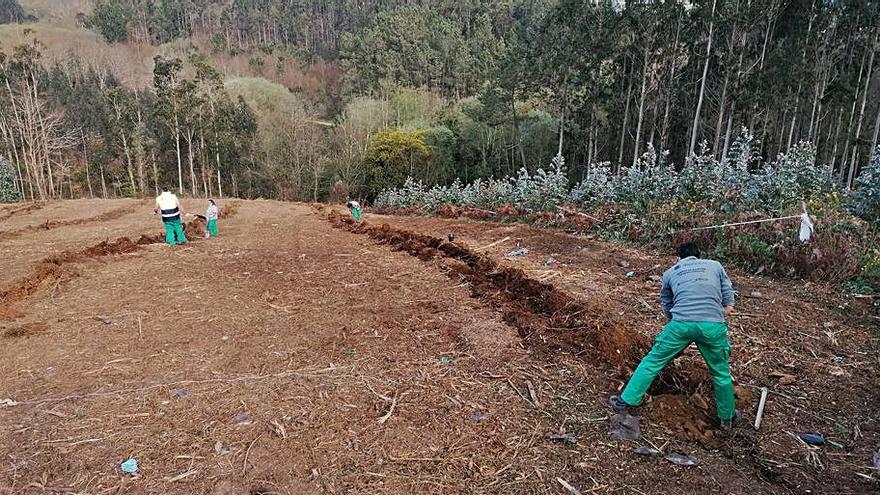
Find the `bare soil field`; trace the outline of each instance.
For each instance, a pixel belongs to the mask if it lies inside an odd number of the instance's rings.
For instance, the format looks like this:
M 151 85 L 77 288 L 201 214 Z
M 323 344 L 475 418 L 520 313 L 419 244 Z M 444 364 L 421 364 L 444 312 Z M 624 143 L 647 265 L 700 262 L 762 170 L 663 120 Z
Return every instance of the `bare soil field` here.
M 610 438 L 606 398 L 620 387 L 663 323 L 656 305 L 657 277 L 673 259 L 529 226 L 428 218 L 369 216 L 359 227 L 328 207 L 265 201 L 221 201 L 220 237 L 174 248 L 161 244 L 161 226 L 148 201 L 87 201 L 0 205 L 0 493 L 157 494 L 449 493 L 502 494 L 877 493 L 880 473 L 870 466 L 880 443 L 880 331 L 864 300 L 845 299 L 820 287 L 731 273 L 742 298 L 731 327 L 734 369 L 742 420 L 731 435 L 720 435 L 708 419 L 714 413 L 711 385 L 697 351 L 687 351 L 663 376 L 640 411 L 642 439 L 631 443 Z M 632 452 L 640 446 L 693 456 L 700 464 L 688 468 Z M 770 388 L 763 426 L 752 430 L 759 386 Z M 811 448 L 796 437 L 806 432 L 822 434 L 834 443 Z M 123 474 L 119 464 L 130 457 L 140 463 L 137 475 Z M 506 257 L 516 246 L 529 248 L 526 256 Z M 202 201 L 186 202 L 187 211 L 202 212 Z

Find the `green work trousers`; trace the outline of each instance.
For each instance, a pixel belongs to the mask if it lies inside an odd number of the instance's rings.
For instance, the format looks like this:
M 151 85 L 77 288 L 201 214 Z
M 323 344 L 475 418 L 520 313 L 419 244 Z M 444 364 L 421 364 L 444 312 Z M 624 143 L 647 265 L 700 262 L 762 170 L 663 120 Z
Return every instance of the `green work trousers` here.
M 217 237 L 218 235 L 217 220 L 209 220 L 207 223 L 207 230 L 210 236 L 213 237 Z
M 186 244 L 187 240 L 184 233 L 183 226 L 180 219 L 177 219 L 163 222 L 166 230 L 166 243 L 171 246 L 178 244 Z
M 353 217 L 355 221 L 360 222 L 361 218 L 361 209 L 357 208 L 352 208 L 351 211 Z
M 714 384 L 718 418 L 722 420 L 729 420 L 734 417 L 735 402 L 733 385 L 729 370 L 729 361 L 731 349 L 727 337 L 727 327 L 726 323 L 708 322 L 681 322 L 673 320 L 668 323 L 660 334 L 656 336 L 651 350 L 638 366 L 620 398 L 629 405 L 636 406 L 640 404 L 643 397 L 653 381 L 666 365 L 671 360 L 692 343 L 696 344 L 707 365 Z

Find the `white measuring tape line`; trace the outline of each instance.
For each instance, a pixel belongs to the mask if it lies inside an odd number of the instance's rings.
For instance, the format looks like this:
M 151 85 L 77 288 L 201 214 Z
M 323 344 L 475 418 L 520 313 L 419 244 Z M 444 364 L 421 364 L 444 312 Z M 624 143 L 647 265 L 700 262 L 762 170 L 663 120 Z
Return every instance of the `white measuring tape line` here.
M 714 229 L 718 228 L 729 227 L 753 224 L 770 222 L 793 219 L 800 219 L 802 215 L 791 215 L 793 216 L 779 217 L 765 219 L 723 224 L 719 224 L 715 225 L 682 230 L 673 232 L 674 233 L 689 232 Z

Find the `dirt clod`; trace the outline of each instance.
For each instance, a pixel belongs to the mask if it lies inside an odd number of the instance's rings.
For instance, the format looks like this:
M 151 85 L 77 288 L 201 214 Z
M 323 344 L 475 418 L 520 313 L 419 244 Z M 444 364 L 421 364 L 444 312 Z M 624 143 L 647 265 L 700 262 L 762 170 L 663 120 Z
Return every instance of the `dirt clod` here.
M 14 338 L 23 337 L 45 331 L 48 329 L 48 324 L 36 322 L 38 323 L 31 323 L 5 328 L 2 333 L 3 337 L 10 338 Z

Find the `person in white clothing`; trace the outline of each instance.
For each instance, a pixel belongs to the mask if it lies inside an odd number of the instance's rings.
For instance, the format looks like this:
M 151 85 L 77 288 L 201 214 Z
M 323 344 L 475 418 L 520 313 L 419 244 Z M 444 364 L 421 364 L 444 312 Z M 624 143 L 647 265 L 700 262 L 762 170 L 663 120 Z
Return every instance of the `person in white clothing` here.
M 217 237 L 218 235 L 217 221 L 219 217 L 219 209 L 213 199 L 209 200 L 209 205 L 206 211 L 205 217 L 206 217 L 207 224 L 206 228 L 207 232 L 205 237 Z
M 156 207 L 153 214 L 161 214 L 162 219 L 166 232 L 166 243 L 173 247 L 176 244 L 186 244 L 187 240 L 184 233 L 182 221 L 183 212 L 178 199 L 167 187 L 163 187 L 162 192 L 156 199 Z

